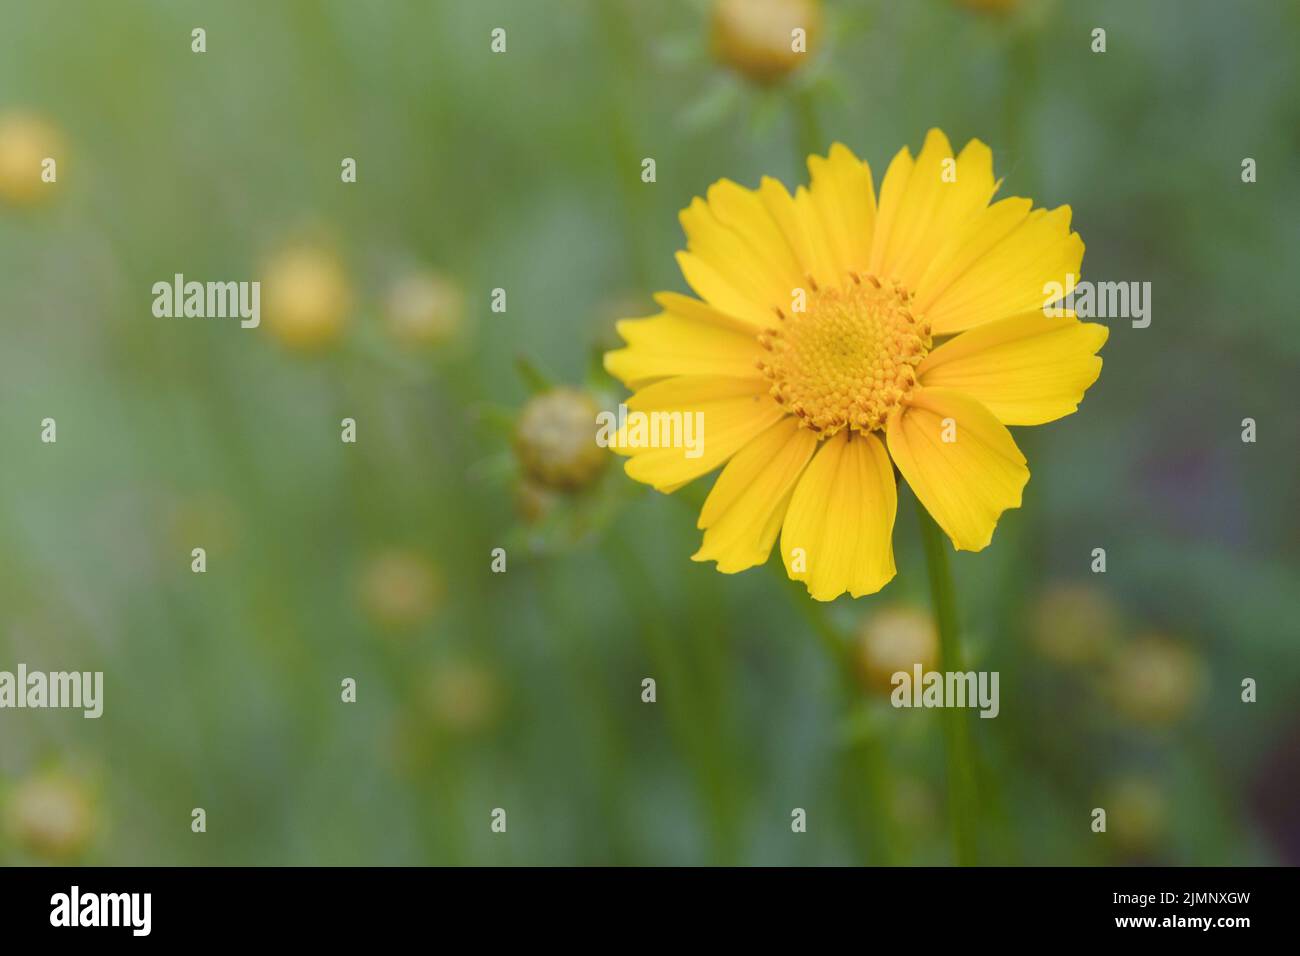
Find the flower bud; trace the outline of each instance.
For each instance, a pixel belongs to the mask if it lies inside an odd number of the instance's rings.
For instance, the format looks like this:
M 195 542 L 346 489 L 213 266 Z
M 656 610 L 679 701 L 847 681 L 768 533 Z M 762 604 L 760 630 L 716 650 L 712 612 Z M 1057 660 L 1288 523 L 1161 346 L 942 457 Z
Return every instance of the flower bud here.
M 589 484 L 603 470 L 609 454 L 596 443 L 598 406 L 588 394 L 573 388 L 559 387 L 530 398 L 519 415 L 514 436 L 514 449 L 525 474 L 542 487 L 559 490 L 575 490 Z
M 915 607 L 895 606 L 882 609 L 864 620 L 857 634 L 857 657 L 862 676 L 869 688 L 888 693 L 892 688 L 891 679 L 896 672 L 904 671 L 911 675 L 915 665 L 919 663 L 924 671 L 933 669 L 938 659 L 938 637 L 932 615 Z
M 1119 624 L 1119 612 L 1103 591 L 1092 586 L 1077 584 L 1055 584 L 1044 590 L 1033 606 L 1030 619 L 1029 636 L 1034 646 L 1044 657 L 1064 665 L 1082 665 L 1099 661 L 1114 643 Z
M 1111 686 L 1115 703 L 1119 710 L 1138 722 L 1155 726 L 1166 726 L 1174 723 L 1186 715 L 1199 695 L 1202 679 L 1201 661 L 1190 648 L 1160 635 L 1149 635 L 1137 639 L 1122 647 L 1116 653 L 1111 672 Z
M 820 38 L 822 11 L 820 0 L 718 0 L 714 8 L 712 26 L 712 46 L 716 59 L 760 85 L 775 83 L 802 65 Z M 796 39 L 796 30 L 803 30 L 802 41 Z
M 35 856 L 52 861 L 65 861 L 79 855 L 92 840 L 96 827 L 96 816 L 93 801 L 84 783 L 60 772 L 48 772 L 28 777 L 19 783 L 9 796 L 6 808 L 8 830 L 15 842 Z
M 480 665 L 466 661 L 453 660 L 441 663 L 432 674 L 428 694 L 428 708 L 435 723 L 447 730 L 463 734 L 472 734 L 490 726 L 498 714 L 501 702 L 501 688 L 495 673 Z
M 443 582 L 436 566 L 422 554 L 404 550 L 390 550 L 374 556 L 362 571 L 360 582 L 360 597 L 362 605 L 373 620 L 381 626 L 393 630 L 406 630 L 424 623 L 436 610 L 443 595 Z
M 435 272 L 423 271 L 406 275 L 392 285 L 385 303 L 385 321 L 390 332 L 403 344 L 414 347 L 428 347 L 446 344 L 463 331 L 465 322 L 464 297 L 460 288 L 451 280 Z
M 62 137 L 52 125 L 34 114 L 14 112 L 0 116 L 0 200 L 17 206 L 33 205 L 49 197 L 58 186 L 43 179 L 44 163 L 47 158 L 58 162 L 63 150 Z
M 332 344 L 339 338 L 352 304 L 350 285 L 337 259 L 321 249 L 303 246 L 282 250 L 269 262 L 262 279 L 262 306 L 268 330 L 284 345 L 295 350 L 314 351 Z

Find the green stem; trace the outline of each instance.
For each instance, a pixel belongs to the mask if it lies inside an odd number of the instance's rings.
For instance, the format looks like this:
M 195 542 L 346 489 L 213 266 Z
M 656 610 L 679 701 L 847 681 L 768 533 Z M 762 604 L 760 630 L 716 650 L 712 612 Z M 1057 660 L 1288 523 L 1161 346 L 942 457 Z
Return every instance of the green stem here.
M 955 858 L 959 866 L 973 865 L 976 861 L 976 804 L 974 758 L 968 731 L 967 715 L 963 709 L 950 707 L 942 710 L 948 778 L 948 798 Z M 918 499 L 917 507 L 932 593 L 933 607 L 940 639 L 940 669 L 945 672 L 961 672 L 965 670 L 960 646 L 954 590 L 943 533 Z
M 850 772 L 854 779 L 866 785 L 867 793 L 866 802 L 858 804 L 858 817 L 867 832 L 870 847 L 890 862 L 898 862 L 897 850 L 886 827 L 881 822 L 888 812 L 887 787 L 889 772 L 883 741 L 874 735 L 855 741 L 848 757 Z M 851 709 L 860 705 L 863 693 L 853 654 L 853 644 L 830 619 L 826 605 L 811 598 L 807 593 L 803 583 L 789 579 L 782 561 L 776 560 L 768 562 L 797 609 L 810 626 L 835 666 L 847 708 Z
M 808 156 L 815 154 L 821 155 L 828 145 L 823 141 L 812 90 L 802 89 L 791 92 L 795 110 L 795 121 L 797 128 L 796 146 L 800 152 L 796 159 L 796 179 L 805 169 L 805 164 Z

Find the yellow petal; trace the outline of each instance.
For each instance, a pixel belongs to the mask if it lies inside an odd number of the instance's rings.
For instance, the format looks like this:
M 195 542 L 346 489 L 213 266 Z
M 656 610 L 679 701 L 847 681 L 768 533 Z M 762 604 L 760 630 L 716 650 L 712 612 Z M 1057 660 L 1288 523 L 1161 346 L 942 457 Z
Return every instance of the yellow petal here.
M 766 561 L 784 518 L 794 484 L 816 448 L 817 438 L 809 429 L 800 428 L 793 417 L 786 416 L 738 452 L 721 472 L 702 509 L 698 524 L 705 532 L 702 545 L 692 558 L 697 561 L 716 560 L 718 570 L 724 573 L 735 573 Z
M 896 513 L 897 493 L 892 465 L 881 441 L 873 435 L 852 434 L 847 429 L 826 440 L 798 481 L 781 531 L 781 551 L 789 577 L 806 582 L 812 598 L 829 602 L 847 590 L 854 598 L 879 591 L 896 573 L 892 547 L 892 531 Z
M 717 309 L 705 302 L 690 296 L 671 292 L 658 292 L 653 297 L 663 310 L 685 318 L 711 325 L 715 325 L 752 335 L 756 332 L 753 323 L 743 320 Z
M 698 457 L 689 457 L 687 447 L 627 447 L 628 436 L 621 430 L 616 436 L 614 450 L 629 457 L 624 470 L 631 477 L 667 494 L 721 465 L 739 449 L 787 413 L 765 392 L 768 384 L 763 378 L 749 379 L 705 377 L 678 377 L 657 382 L 639 390 L 626 401 L 629 412 L 694 414 L 702 413 L 701 452 Z
M 773 309 L 778 303 L 764 305 L 753 295 L 753 291 L 735 285 L 736 278 L 717 269 L 705 259 L 690 252 L 678 251 L 676 258 L 683 275 L 690 287 L 711 306 L 755 330 L 776 325 L 779 321 Z
M 895 410 L 887 422 L 887 442 L 891 456 L 914 493 L 959 550 L 979 551 L 988 545 L 1001 512 L 1020 506 L 1022 490 L 1030 475 L 1025 460 L 1006 428 L 989 411 L 973 399 L 949 389 L 917 388 L 907 405 Z
M 608 352 L 604 355 L 604 365 L 607 371 L 634 389 L 658 379 L 675 376 L 713 376 L 753 378 L 761 350 L 754 335 L 718 323 L 706 322 L 666 311 L 652 318 L 619 320 L 616 328 L 629 347 Z
M 896 279 L 915 291 L 928 265 L 957 229 L 986 207 L 997 186 L 993 176 L 991 151 L 980 141 L 972 139 L 956 158 L 944 133 L 932 128 L 915 162 L 905 148 L 892 161 L 882 185 L 878 225 L 871 250 L 870 271 L 880 277 Z
M 836 269 L 836 277 L 842 280 L 848 272 L 865 269 L 869 260 L 876 215 L 875 197 L 871 171 L 867 163 L 860 160 L 844 145 L 836 143 L 831 146 L 828 157 L 810 156 L 807 161 L 811 177 L 809 193 Z
M 1068 206 L 1030 211 L 1030 201 L 1014 197 L 992 205 L 962 225 L 931 262 L 916 290 L 915 308 L 930 324 L 934 335 L 946 335 L 1043 306 L 1048 297 L 1044 289 L 1051 283 L 1061 284 L 1063 294 L 1073 288 L 1079 273 L 1085 246 L 1078 234 L 1070 231 L 1071 210 Z
M 1056 420 L 1075 411 L 1084 394 L 1100 374 L 1102 359 L 1095 354 L 1106 340 L 1109 330 L 1102 325 L 1079 322 L 1073 314 L 1049 319 L 1040 309 L 980 326 L 963 333 L 931 352 L 916 369 L 922 386 L 954 389 L 974 398 L 1006 425 L 1035 425 Z
M 688 240 L 688 254 L 707 267 L 714 277 L 709 284 L 725 286 L 727 299 L 747 302 L 750 312 L 755 306 L 765 321 L 774 317 L 772 308 L 786 306 L 791 297 L 791 289 L 802 281 L 794 254 L 780 227 L 756 192 L 747 190 L 728 180 L 722 180 L 710 187 L 707 200 L 696 198 L 679 216 Z M 735 307 L 726 307 L 701 288 L 688 276 L 697 292 L 712 303 L 734 313 Z
M 788 299 L 790 288 L 799 282 L 803 274 L 793 249 L 780 226 L 769 211 L 758 191 L 744 188 L 732 181 L 724 179 L 711 186 L 707 192 L 708 204 L 717 221 L 743 239 L 755 261 L 759 264 L 765 277 L 774 282 L 781 295 Z
M 809 277 L 818 284 L 828 286 L 841 279 L 836 270 L 836 263 L 831 257 L 826 237 L 810 195 L 802 186 L 797 191 L 798 198 L 792 197 L 781 182 L 766 176 L 761 182 L 760 193 L 763 202 L 794 252 L 803 281 L 798 286 L 803 287 Z

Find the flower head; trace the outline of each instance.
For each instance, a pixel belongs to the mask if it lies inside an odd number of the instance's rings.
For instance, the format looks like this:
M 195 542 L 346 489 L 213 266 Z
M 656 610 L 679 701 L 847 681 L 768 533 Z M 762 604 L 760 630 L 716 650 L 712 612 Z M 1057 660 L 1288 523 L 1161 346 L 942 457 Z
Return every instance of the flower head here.
M 431 270 L 407 274 L 393 284 L 386 298 L 384 314 L 389 331 L 403 344 L 414 347 L 443 345 L 455 338 L 464 326 L 464 296 L 459 286 L 449 278 Z
M 771 84 L 781 79 L 801 65 L 819 37 L 822 18 L 821 0 L 717 0 L 713 10 L 712 45 L 715 57 L 757 84 Z
M 598 405 L 587 393 L 574 388 L 557 387 L 531 397 L 517 419 L 513 443 L 516 455 L 526 476 L 541 488 L 572 492 L 587 485 L 602 471 L 608 456 L 596 441 Z
M 423 554 L 411 550 L 391 549 L 373 556 L 360 574 L 359 595 L 364 607 L 373 620 L 387 629 L 398 631 L 416 627 L 431 617 L 441 602 L 444 586 L 440 570 Z
M 616 441 L 630 476 L 667 493 L 723 465 L 698 521 L 705 538 L 695 557 L 731 574 L 765 562 L 779 534 L 786 571 L 820 600 L 874 593 L 895 575 L 891 539 L 897 500 L 895 467 L 959 551 L 986 548 L 1002 511 L 1019 506 L 1030 471 L 1006 426 L 1042 424 L 1069 415 L 1100 372 L 1105 327 L 1046 313 L 1044 290 L 1054 283 L 1066 295 L 1078 277 L 1084 245 L 1070 227 L 1070 208 L 1034 209 L 1026 198 L 991 199 L 997 189 L 989 147 L 973 140 L 956 156 L 943 132 L 931 130 L 918 157 L 905 148 L 892 159 L 877 196 L 869 167 L 840 143 L 808 161 L 812 183 L 792 194 L 770 177 L 754 191 L 722 179 L 680 214 L 688 242 L 677 262 L 698 298 L 661 292 L 659 315 L 618 323 L 627 347 L 606 353 L 606 368 L 635 392 L 626 403 L 633 411 L 704 415 L 703 453 Z
M 893 686 L 893 675 L 901 671 L 911 675 L 915 665 L 920 664 L 924 672 L 932 669 L 939 660 L 939 644 L 934 620 L 928 612 L 909 606 L 897 606 L 882 609 L 863 621 L 858 630 L 857 650 L 862 674 L 869 687 L 888 693 Z
M 304 245 L 282 249 L 268 264 L 264 274 L 265 309 L 268 329 L 283 345 L 295 350 L 316 351 L 334 343 L 340 336 L 352 304 L 351 287 L 337 259 L 326 250 Z
M 80 854 L 93 839 L 97 828 L 97 816 L 91 792 L 83 782 L 60 771 L 49 771 L 27 777 L 17 785 L 8 798 L 6 812 L 9 833 L 20 845 L 37 857 L 53 860 L 67 860 Z
M 1191 710 L 1199 698 L 1203 679 L 1201 659 L 1188 647 L 1160 634 L 1146 634 L 1120 648 L 1115 657 L 1110 683 L 1115 704 L 1121 712 L 1139 723 L 1154 726 L 1168 726 L 1178 721 Z
M 431 675 L 426 702 L 431 717 L 441 728 L 461 733 L 470 734 L 490 727 L 500 712 L 502 700 L 502 688 L 496 674 L 489 669 L 472 661 L 452 659 L 443 663 Z
M 14 112 L 0 116 L 0 201 L 17 206 L 34 205 L 52 194 L 51 184 L 43 179 L 44 162 L 48 159 L 58 159 L 63 149 L 63 140 L 58 130 L 45 120 L 34 114 Z
M 1120 628 L 1120 613 L 1103 590 L 1088 585 L 1075 583 L 1062 583 L 1049 586 L 1037 598 L 1032 608 L 1029 631 L 1032 643 L 1046 657 L 1062 665 L 1080 665 L 1093 663 L 1101 659 L 1111 647 Z

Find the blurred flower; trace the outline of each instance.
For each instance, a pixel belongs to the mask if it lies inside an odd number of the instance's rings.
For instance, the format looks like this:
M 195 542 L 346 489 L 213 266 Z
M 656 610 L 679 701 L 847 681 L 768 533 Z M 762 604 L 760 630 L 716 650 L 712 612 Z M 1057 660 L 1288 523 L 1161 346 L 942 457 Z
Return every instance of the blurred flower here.
M 6 809 L 7 828 L 14 841 L 37 857 L 54 861 L 66 861 L 79 855 L 91 842 L 97 828 L 94 801 L 87 785 L 78 779 L 57 771 L 48 771 L 32 775 L 21 781 L 10 793 Z
M 891 677 L 897 672 L 904 671 L 911 675 L 915 664 L 920 663 L 924 672 L 933 669 L 938 659 L 938 637 L 933 618 L 927 611 L 907 606 L 895 606 L 882 609 L 866 617 L 859 628 L 857 636 L 857 654 L 863 676 L 870 687 L 887 692 L 892 689 Z
M 386 299 L 384 316 L 388 329 L 403 344 L 414 347 L 442 346 L 463 332 L 465 324 L 465 306 L 463 291 L 454 281 L 434 271 L 418 271 L 403 276 L 392 285 Z
M 292 246 L 279 251 L 267 264 L 262 279 L 262 303 L 265 321 L 271 333 L 283 344 L 293 349 L 312 351 L 330 345 L 339 338 L 352 304 L 350 285 L 337 258 L 325 250 L 310 246 Z
M 1030 637 L 1033 644 L 1046 657 L 1063 665 L 1079 665 L 1100 660 L 1113 643 L 1119 626 L 1119 614 L 1114 604 L 1101 589 L 1085 584 L 1062 583 L 1048 586 L 1039 596 L 1031 610 Z
M 589 484 L 605 467 L 608 455 L 596 442 L 598 406 L 590 395 L 577 389 L 560 386 L 533 396 L 526 403 L 517 420 L 514 437 L 515 453 L 527 477 L 543 488 L 561 490 L 575 490 Z
M 480 664 L 462 659 L 453 659 L 438 663 L 428 675 L 422 692 L 415 695 L 396 714 L 387 737 L 381 744 L 396 768 L 405 775 L 421 775 L 436 767 L 444 749 L 442 737 L 470 738 L 490 729 L 500 716 L 505 695 L 501 682 L 494 672 Z
M 1125 853 L 1138 854 L 1149 850 L 1158 843 L 1165 831 L 1168 814 L 1167 802 L 1161 788 L 1151 779 L 1139 776 L 1128 776 L 1112 782 L 1103 795 L 1100 806 L 1106 810 L 1107 833 L 1113 838 L 1118 849 Z
M 443 592 L 443 582 L 437 567 L 424 555 L 412 551 L 395 549 L 376 554 L 364 567 L 360 580 L 360 596 L 363 607 L 378 624 L 389 629 L 400 630 L 413 628 L 431 617 L 439 605 Z
M 720 61 L 756 83 L 767 84 L 775 82 L 797 69 L 814 50 L 819 39 L 822 20 L 822 0 L 717 0 L 713 9 L 712 42 L 714 54 Z M 806 45 L 801 52 L 796 48 L 793 32 L 796 28 L 803 29 Z
M 60 164 L 63 151 L 62 136 L 56 128 L 40 117 L 29 113 L 13 112 L 0 116 L 0 200 L 15 205 L 32 205 L 50 197 L 57 186 L 42 180 L 42 164 L 46 158 L 52 158 Z
M 499 713 L 502 695 L 500 684 L 495 674 L 482 665 L 464 660 L 453 660 L 440 663 L 431 676 L 427 700 L 428 712 L 439 726 L 456 733 L 471 734 L 489 727 Z
M 1202 666 L 1199 657 L 1187 646 L 1160 635 L 1149 635 L 1137 639 L 1117 649 L 1111 668 L 1110 683 L 1115 703 L 1119 710 L 1140 723 L 1162 726 L 1176 722 L 1188 712 L 1200 693 L 1202 678 Z

